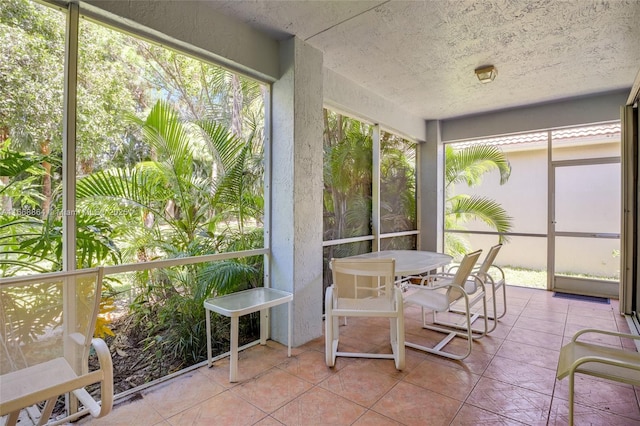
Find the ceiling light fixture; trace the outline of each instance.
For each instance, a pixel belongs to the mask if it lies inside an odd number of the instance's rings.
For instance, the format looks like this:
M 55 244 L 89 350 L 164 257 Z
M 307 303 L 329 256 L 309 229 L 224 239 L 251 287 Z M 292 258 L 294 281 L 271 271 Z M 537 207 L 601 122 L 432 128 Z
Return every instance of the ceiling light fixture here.
M 497 75 L 497 70 L 493 65 L 491 65 L 480 67 L 474 70 L 477 77 L 481 83 L 488 83 L 493 81 Z

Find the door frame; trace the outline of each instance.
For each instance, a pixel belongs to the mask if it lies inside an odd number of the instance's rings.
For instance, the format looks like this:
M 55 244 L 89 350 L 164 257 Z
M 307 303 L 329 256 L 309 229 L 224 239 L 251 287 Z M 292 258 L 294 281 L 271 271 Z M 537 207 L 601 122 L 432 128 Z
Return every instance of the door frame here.
M 549 161 L 548 192 L 548 217 L 547 264 L 547 286 L 549 290 L 554 291 L 593 296 L 605 297 L 618 299 L 620 295 L 620 281 L 608 281 L 593 279 L 558 276 L 555 272 L 556 237 L 566 237 L 598 239 L 620 239 L 620 233 L 578 232 L 572 232 L 556 231 L 556 169 L 562 167 L 570 167 L 609 164 L 621 164 L 621 156 L 552 161 L 551 131 L 549 135 L 548 157 Z

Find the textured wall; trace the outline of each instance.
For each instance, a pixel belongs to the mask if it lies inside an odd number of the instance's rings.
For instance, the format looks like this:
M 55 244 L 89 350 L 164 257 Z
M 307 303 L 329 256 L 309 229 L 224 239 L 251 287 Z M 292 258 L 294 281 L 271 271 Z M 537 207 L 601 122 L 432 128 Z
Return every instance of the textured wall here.
M 552 128 L 586 124 L 620 119 L 620 107 L 625 104 L 629 91 L 623 90 L 568 100 L 488 113 L 442 121 L 442 140 L 446 142 L 457 140 L 490 136 Z
M 442 231 L 443 227 L 444 195 L 442 170 L 444 166 L 444 150 L 441 138 L 439 122 L 431 122 L 426 126 L 427 134 L 426 143 L 419 144 L 418 191 L 417 201 L 418 205 L 418 227 L 420 231 L 418 248 L 422 250 L 443 251 L 443 240 Z
M 293 333 L 293 345 L 297 346 L 322 335 L 322 157 L 322 53 L 297 38 L 293 38 L 280 43 L 281 78 L 273 84 L 272 193 L 271 213 L 272 231 L 271 283 L 273 287 L 294 292 Z M 274 310 L 272 322 L 272 338 L 286 343 L 286 313 L 283 308 Z
M 376 94 L 360 86 L 355 82 L 325 68 L 324 73 L 324 100 L 326 106 L 351 115 L 380 125 L 387 129 L 409 137 L 417 141 L 426 141 L 424 119 L 416 116 Z

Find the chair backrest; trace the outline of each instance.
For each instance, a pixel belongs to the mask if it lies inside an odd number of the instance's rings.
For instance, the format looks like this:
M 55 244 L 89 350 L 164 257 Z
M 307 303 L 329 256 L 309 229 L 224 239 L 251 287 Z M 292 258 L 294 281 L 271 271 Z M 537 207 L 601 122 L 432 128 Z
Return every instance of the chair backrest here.
M 59 272 L 10 278 L 0 280 L 0 374 L 4 374 L 62 357 L 80 374 L 86 373 L 89 351 L 99 309 L 103 271 L 101 267 L 68 272 Z
M 392 298 L 395 279 L 395 259 L 353 259 L 346 258 L 342 259 L 332 259 L 330 264 L 332 271 L 334 289 L 334 297 L 341 298 L 360 299 L 374 297 L 383 297 Z
M 462 260 L 456 272 L 451 281 L 451 283 L 464 288 L 467 281 L 482 251 L 482 249 L 466 254 Z M 463 292 L 454 287 L 450 287 L 447 291 L 447 295 L 450 304 L 463 297 Z
M 487 255 L 483 261 L 478 271 L 478 275 L 482 278 L 488 275 L 489 268 L 492 266 L 503 244 L 498 244 L 491 247 Z

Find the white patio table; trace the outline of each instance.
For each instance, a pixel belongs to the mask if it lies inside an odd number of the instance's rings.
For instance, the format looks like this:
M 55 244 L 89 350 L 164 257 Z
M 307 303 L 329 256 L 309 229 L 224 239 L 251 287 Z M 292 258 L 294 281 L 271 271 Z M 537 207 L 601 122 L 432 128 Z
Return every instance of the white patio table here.
M 260 328 L 260 341 L 262 345 L 266 344 L 268 317 L 268 309 L 281 304 L 288 303 L 288 356 L 291 357 L 291 303 L 293 299 L 293 294 L 280 290 L 269 288 L 259 287 L 205 300 L 204 305 L 206 313 L 207 346 L 208 366 L 212 367 L 210 310 L 231 318 L 230 345 L 230 371 L 229 382 L 237 382 L 239 317 L 257 311 L 261 311 Z
M 362 254 L 348 257 L 351 258 L 366 258 L 370 259 L 395 258 L 395 269 L 397 277 L 421 274 L 447 265 L 452 262 L 452 257 L 446 254 L 428 251 L 416 250 L 386 250 L 375 252 Z

